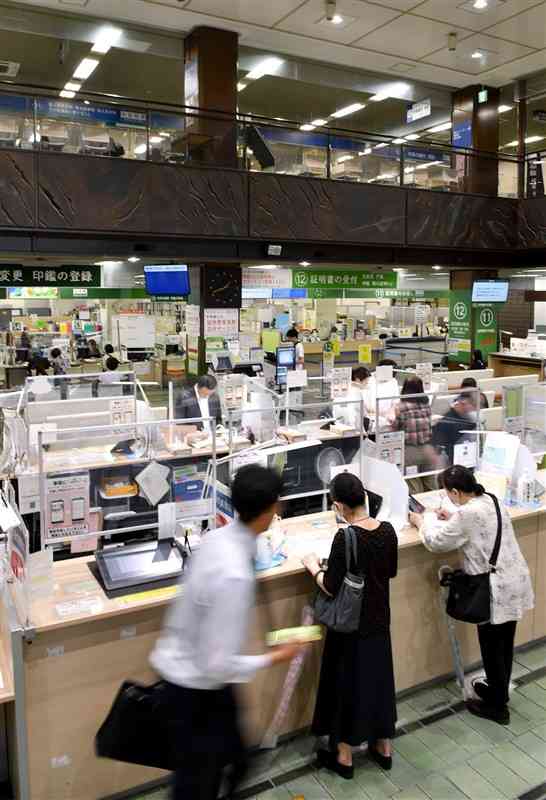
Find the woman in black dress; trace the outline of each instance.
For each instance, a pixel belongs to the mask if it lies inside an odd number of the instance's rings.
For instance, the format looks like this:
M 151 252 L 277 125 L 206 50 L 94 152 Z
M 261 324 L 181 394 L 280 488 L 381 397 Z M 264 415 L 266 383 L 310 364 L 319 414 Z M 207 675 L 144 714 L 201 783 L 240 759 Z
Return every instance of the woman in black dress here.
M 319 764 L 348 779 L 353 777 L 352 748 L 368 741 L 368 753 L 384 770 L 392 767 L 391 740 L 395 734 L 396 710 L 394 676 L 390 632 L 389 582 L 396 575 L 398 546 L 396 533 L 390 523 L 377 521 L 367 514 L 365 488 L 355 475 L 344 473 L 337 476 L 330 485 L 330 492 L 336 512 L 356 531 L 358 546 L 358 564 L 354 565 L 366 578 L 360 625 L 357 632 L 350 634 L 327 631 L 317 701 L 312 729 L 316 736 L 329 736 L 329 750 L 318 750 Z M 304 564 L 314 577 L 320 589 L 333 596 L 337 595 L 346 573 L 344 533 L 341 529 L 335 536 L 326 570 L 321 569 L 317 556 L 313 554 L 304 558 Z

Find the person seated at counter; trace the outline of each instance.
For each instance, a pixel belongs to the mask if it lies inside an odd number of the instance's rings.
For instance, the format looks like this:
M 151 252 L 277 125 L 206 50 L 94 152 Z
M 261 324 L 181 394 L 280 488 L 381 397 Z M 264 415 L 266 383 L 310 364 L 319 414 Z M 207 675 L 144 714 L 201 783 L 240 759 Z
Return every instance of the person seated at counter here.
M 399 430 L 404 432 L 404 454 L 406 470 L 412 467 L 417 468 L 417 476 L 408 480 L 408 487 L 413 494 L 437 489 L 435 475 L 419 476 L 418 472 L 427 472 L 435 469 L 433 461 L 432 436 L 432 413 L 429 398 L 424 392 L 423 381 L 417 377 L 412 377 L 405 380 L 401 393 L 401 400 L 396 406 L 394 412 L 393 430 Z
M 475 349 L 472 353 L 472 357 L 470 367 L 471 370 L 479 370 L 486 369 L 486 365 L 481 349 Z
M 195 419 L 203 417 L 212 417 L 216 424 L 220 424 L 222 420 L 222 415 L 220 402 L 216 392 L 217 388 L 217 380 L 211 375 L 201 375 L 191 389 L 183 391 L 175 400 L 175 419 Z M 210 433 L 210 421 L 195 423 L 200 430 Z
M 106 384 L 113 383 L 119 380 L 119 376 L 117 372 L 120 362 L 114 357 L 111 356 L 106 359 L 105 366 L 105 371 L 99 378 L 100 382 Z
M 114 349 L 113 345 L 109 344 L 106 344 L 104 349 L 103 364 L 106 369 L 106 364 L 109 358 L 111 357 L 119 361 L 120 361 L 120 357 L 118 353 Z
M 92 359 L 97 358 L 101 358 L 101 353 L 98 347 L 95 339 L 89 339 L 87 343 L 89 352 L 88 358 Z
M 473 377 L 469 376 L 462 381 L 461 386 L 462 389 L 469 388 L 478 388 L 477 380 Z M 489 402 L 485 394 L 480 391 L 480 409 L 489 409 Z
M 397 536 L 391 523 L 370 518 L 366 505 L 366 491 L 359 478 L 349 473 L 341 473 L 330 484 L 330 494 L 337 514 L 349 524 L 355 532 L 357 543 L 357 564 L 352 556 L 351 569 L 363 573 L 366 589 L 358 631 L 350 634 L 327 631 L 312 730 L 316 736 L 329 736 L 329 749 L 317 752 L 319 764 L 346 779 L 352 779 L 354 773 L 352 748 L 368 741 L 368 755 L 384 769 L 392 768 L 392 739 L 395 733 L 396 711 L 394 674 L 390 630 L 389 581 L 397 575 L 398 545 Z M 336 597 L 347 573 L 344 530 L 340 529 L 334 538 L 326 570 L 321 568 L 317 555 L 313 553 L 303 559 L 304 565 L 314 578 L 319 590 Z
M 377 372 L 372 376 L 368 386 L 368 391 L 370 408 L 370 412 L 375 415 L 376 411 L 376 401 L 379 399 L 383 401 L 380 404 L 380 416 L 385 419 L 392 417 L 400 392 L 399 384 L 394 376 L 385 379 L 382 377 L 378 379 Z M 383 359 L 377 365 L 377 367 L 392 367 L 394 371 L 397 367 L 396 361 L 390 359 Z
M 285 340 L 295 345 L 295 368 L 298 370 L 303 370 L 305 358 L 304 347 L 303 343 L 299 339 L 299 333 L 295 327 L 291 327 L 287 332 L 285 336 Z
M 50 355 L 50 363 L 53 370 L 53 375 L 63 375 L 67 374 L 69 366 L 68 359 L 64 356 L 59 348 L 52 348 Z
M 529 569 L 516 538 L 510 517 L 502 501 L 499 505 L 501 517 L 501 545 L 495 570 L 491 577 L 490 621 L 476 626 L 486 680 L 475 679 L 472 686 L 479 699 L 467 701 L 467 708 L 472 714 L 505 725 L 510 724 L 510 713 L 508 707 L 516 627 L 523 614 L 534 607 L 534 596 Z M 424 545 L 429 551 L 443 553 L 461 548 L 464 572 L 473 575 L 489 572 L 498 529 L 498 517 L 493 499 L 476 480 L 470 469 L 457 465 L 449 468 L 440 476 L 440 482 L 456 511 L 452 513 L 444 509 L 423 515 L 411 513 L 410 520 L 419 530 Z
M 475 435 L 467 432 L 476 430 L 477 416 L 476 404 L 474 393 L 468 392 L 463 392 L 456 399 L 449 410 L 436 424 L 433 429 L 432 443 L 436 452 L 440 459 L 440 466 L 446 467 L 453 463 L 455 445 L 467 440 L 471 437 L 472 442 L 476 439 Z
M 345 424 L 349 425 L 356 429 L 360 428 L 359 416 L 360 414 L 360 400 L 362 399 L 364 403 L 364 430 L 368 431 L 370 427 L 370 421 L 369 414 L 375 410 L 371 407 L 367 389 L 370 383 L 371 373 L 367 368 L 363 366 L 352 368 L 352 383 L 345 399 L 341 402 L 335 402 L 333 410 L 335 417 Z

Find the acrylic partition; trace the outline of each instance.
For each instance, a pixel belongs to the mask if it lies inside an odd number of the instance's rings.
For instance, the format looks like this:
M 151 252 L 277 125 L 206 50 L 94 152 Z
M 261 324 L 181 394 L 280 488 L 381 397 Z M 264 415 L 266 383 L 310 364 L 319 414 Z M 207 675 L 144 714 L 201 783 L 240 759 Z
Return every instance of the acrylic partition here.
M 438 391 L 431 390 L 420 394 L 405 394 L 388 391 L 388 386 L 382 390 L 382 384 L 378 382 L 370 428 L 375 432 L 375 446 L 376 458 L 389 461 L 398 468 L 407 481 L 411 494 L 436 489 L 437 475 L 449 466 L 457 463 L 471 468 L 478 466 L 482 443 L 482 428 L 480 416 L 480 393 L 478 389 Z
M 506 424 L 506 428 L 522 427 L 521 439 L 536 459 L 542 459 L 546 454 L 546 382 L 531 385 L 508 387 L 503 391 L 503 401 Z
M 177 527 L 201 528 L 202 520 L 213 523 L 216 506 L 216 453 L 228 453 L 228 445 L 225 439 L 217 437 L 214 422 L 211 418 L 195 418 L 58 430 L 55 440 L 51 441 L 45 432 L 38 432 L 38 453 L 41 515 L 41 546 L 69 546 L 74 550 L 89 536 L 92 542 L 85 549 L 94 550 L 100 541 L 114 541 L 129 534 L 144 535 L 159 528 L 162 504 L 175 502 Z

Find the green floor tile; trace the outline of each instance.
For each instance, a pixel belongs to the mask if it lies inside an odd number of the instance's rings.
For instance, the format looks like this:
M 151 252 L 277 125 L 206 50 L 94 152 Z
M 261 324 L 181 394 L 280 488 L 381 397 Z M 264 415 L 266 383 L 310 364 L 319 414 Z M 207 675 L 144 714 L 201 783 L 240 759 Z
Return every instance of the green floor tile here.
M 463 766 L 461 765 L 449 769 L 446 773 L 447 778 L 456 786 L 468 797 L 472 800 L 501 800 L 507 796 L 490 783 L 471 767 L 467 765 Z
M 468 762 L 471 767 L 494 786 L 502 793 L 506 794 L 509 798 L 516 798 L 527 789 L 527 785 L 524 779 L 502 764 L 490 753 L 486 753 L 475 757 Z
M 423 775 L 402 756 L 395 752 L 393 758 L 392 769 L 387 773 L 388 779 L 394 783 L 400 790 L 416 784 Z
M 532 732 L 528 732 L 514 739 L 514 744 L 522 750 L 526 754 L 534 759 L 545 767 L 546 767 L 546 742 L 541 738 Z M 546 770 L 543 777 L 546 779 Z
M 450 737 L 457 744 L 465 748 L 470 754 L 474 754 L 487 751 L 493 746 L 492 742 L 467 725 L 459 716 L 450 716 L 431 725 L 430 729 L 438 729 Z
M 491 752 L 496 759 L 524 779 L 529 787 L 537 786 L 544 781 L 545 777 L 544 768 L 512 743 L 507 743 L 494 748 Z
M 536 723 L 546 722 L 546 709 L 533 702 L 519 692 L 515 692 L 510 699 L 510 709 L 515 711 L 522 716 Z
M 538 679 L 537 679 L 536 683 L 543 688 L 546 689 L 546 675 L 545 677 Z
M 369 800 L 369 795 L 364 793 L 362 788 L 355 779 L 348 781 L 326 770 L 321 770 L 316 773 L 315 777 L 319 784 L 336 800 Z
M 503 726 L 489 720 L 474 716 L 467 711 L 463 711 L 460 715 L 464 722 L 493 743 L 498 744 L 508 741 L 512 738 L 511 733 Z
M 545 723 L 538 726 L 533 726 L 532 730 L 535 734 L 541 738 L 546 741 L 546 723 Z
M 518 689 L 518 692 L 528 699 L 545 709 L 546 709 L 546 689 L 544 689 L 535 683 L 530 683 Z
M 413 706 L 407 701 L 403 701 L 398 703 L 397 704 L 397 714 L 399 726 L 419 720 L 423 715 L 421 711 Z
M 332 800 L 332 794 L 313 776 L 305 776 L 292 782 L 286 784 L 281 788 L 286 788 L 289 792 L 291 797 L 301 795 L 307 800 Z
M 458 745 L 444 733 L 436 729 L 430 730 L 432 726 L 428 726 L 415 731 L 414 734 L 426 747 L 446 763 L 451 765 L 468 761 L 469 753 L 464 747 Z
M 395 800 L 429 800 L 426 794 L 417 786 L 409 787 L 396 795 L 395 796 Z
M 546 644 L 544 644 L 521 653 L 515 653 L 515 661 L 531 670 L 535 670 L 546 667 Z
M 441 775 L 431 775 L 420 781 L 419 786 L 430 800 L 468 800 L 467 796 L 449 780 Z
M 446 766 L 445 762 L 422 742 L 415 733 L 400 737 L 394 741 L 394 745 L 395 753 L 401 754 L 413 767 L 422 772 L 430 772 L 442 770 Z
M 288 790 L 283 787 L 277 787 L 279 788 L 269 789 L 262 793 L 257 796 L 256 800 L 291 800 L 292 794 Z
M 431 714 L 453 703 L 453 697 L 452 693 L 445 689 L 440 688 L 436 689 L 428 689 L 417 692 L 415 695 L 411 695 L 405 699 L 411 706 L 422 713 L 422 715 Z
M 385 773 L 375 765 L 368 762 L 364 767 L 359 767 L 355 773 L 355 780 L 357 783 L 372 800 L 386 800 L 399 792 L 399 787 L 387 777 L 392 773 Z

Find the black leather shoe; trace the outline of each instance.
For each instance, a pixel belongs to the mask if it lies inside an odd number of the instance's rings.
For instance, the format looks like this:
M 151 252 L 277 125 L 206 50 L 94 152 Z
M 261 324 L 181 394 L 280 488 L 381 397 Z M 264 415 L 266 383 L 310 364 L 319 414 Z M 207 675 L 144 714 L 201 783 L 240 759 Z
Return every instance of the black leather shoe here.
M 510 714 L 509 710 L 506 706 L 501 709 L 491 707 L 481 700 L 470 700 L 465 704 L 469 712 L 476 716 L 487 719 L 502 725 L 510 725 Z
M 388 771 L 392 769 L 392 756 L 386 756 L 378 752 L 371 744 L 368 748 L 368 753 L 371 758 L 384 770 Z
M 486 701 L 489 696 L 489 688 L 488 684 L 486 680 L 481 678 L 476 678 L 472 683 L 472 687 L 475 693 L 481 700 Z
M 319 767 L 322 767 L 334 772 L 339 776 L 347 780 L 353 779 L 354 775 L 354 767 L 341 764 L 337 759 L 336 755 L 329 750 L 319 749 L 317 752 L 317 762 Z

